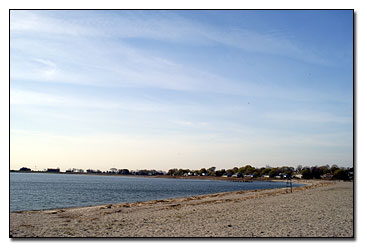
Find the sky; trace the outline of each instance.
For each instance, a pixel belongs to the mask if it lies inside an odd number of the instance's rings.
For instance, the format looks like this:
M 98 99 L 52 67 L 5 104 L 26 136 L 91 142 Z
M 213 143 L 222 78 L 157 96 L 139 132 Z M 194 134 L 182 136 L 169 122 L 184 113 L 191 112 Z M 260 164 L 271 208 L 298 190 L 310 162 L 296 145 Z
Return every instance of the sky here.
M 250 164 L 257 167 L 337 164 L 348 167 L 353 166 L 353 11 L 349 10 L 226 11 L 29 11 L 11 10 L 10 15 L 10 169 L 18 169 L 24 166 L 39 170 L 51 167 L 107 170 L 113 167 L 132 170 L 145 169 L 167 170 L 173 168 L 197 169 L 213 166 L 226 169 Z

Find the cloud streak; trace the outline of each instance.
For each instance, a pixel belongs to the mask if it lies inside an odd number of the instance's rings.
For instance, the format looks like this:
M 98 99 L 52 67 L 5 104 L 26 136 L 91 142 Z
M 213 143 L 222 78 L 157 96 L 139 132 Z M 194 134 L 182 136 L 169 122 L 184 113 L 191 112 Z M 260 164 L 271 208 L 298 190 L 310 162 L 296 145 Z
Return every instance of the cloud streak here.
M 169 54 L 159 54 L 136 47 L 123 40 L 116 40 L 116 37 L 127 38 L 140 38 L 163 41 L 169 41 L 181 44 L 191 44 L 196 46 L 221 44 L 250 52 L 274 54 L 308 60 L 319 61 L 312 53 L 304 52 L 281 33 L 263 34 L 257 32 L 235 28 L 228 30 L 219 29 L 207 24 L 194 22 L 176 14 L 161 12 L 147 13 L 143 12 L 138 15 L 134 12 L 123 12 L 124 14 L 109 13 L 108 18 L 103 14 L 86 11 L 78 12 L 57 12 L 17 11 L 11 13 L 11 31 L 13 35 L 11 46 L 11 80 L 30 81 L 49 83 L 65 83 L 85 86 L 108 87 L 147 88 L 155 88 L 187 92 L 204 92 L 256 97 L 275 97 L 290 100 L 304 100 L 308 97 L 321 95 L 313 90 L 292 91 L 274 83 L 254 82 L 235 79 L 225 76 L 225 71 L 221 72 L 206 71 L 179 59 L 170 57 Z M 43 58 L 38 57 L 42 50 Z M 54 37 L 55 32 L 59 36 Z
M 339 116 L 328 113 L 322 112 L 314 112 L 304 111 L 306 112 L 294 111 L 296 112 L 292 112 L 274 113 L 266 115 L 269 119 L 289 123 L 289 122 L 312 123 L 330 123 L 345 124 L 349 124 L 353 121 L 353 117 L 343 116 Z
M 16 89 L 12 88 L 11 91 L 11 97 L 10 101 L 12 105 L 27 105 L 49 107 L 66 107 L 78 109 L 79 108 L 96 109 L 115 110 L 113 109 L 132 111 L 142 111 L 146 112 L 161 111 L 166 111 L 167 107 L 154 103 L 142 100 L 139 101 L 130 99 L 125 99 L 121 101 L 111 101 L 100 99 L 96 99 L 93 96 L 93 101 L 87 97 L 80 97 L 68 95 L 58 95 L 39 92 L 30 91 L 26 91 L 21 89 Z
M 122 14 L 108 13 L 108 19 L 105 18 L 105 13 L 102 14 L 88 11 L 80 12 L 75 11 L 74 14 L 58 12 L 42 12 L 42 16 L 38 11 L 18 11 L 12 13 L 11 31 L 16 32 L 36 32 L 41 35 L 54 34 L 66 35 L 82 37 L 104 37 L 115 36 L 123 38 L 140 38 L 191 44 L 198 45 L 221 44 L 250 52 L 279 55 L 314 64 L 328 64 L 327 59 L 323 58 L 319 55 L 315 54 L 312 49 L 302 48 L 295 43 L 291 41 L 291 37 L 279 32 L 265 33 L 253 31 L 246 29 L 232 28 L 226 29 L 215 27 L 209 24 L 195 22 L 185 18 L 176 13 L 156 12 L 123 12 Z M 68 21 L 61 21 L 65 16 L 69 17 Z

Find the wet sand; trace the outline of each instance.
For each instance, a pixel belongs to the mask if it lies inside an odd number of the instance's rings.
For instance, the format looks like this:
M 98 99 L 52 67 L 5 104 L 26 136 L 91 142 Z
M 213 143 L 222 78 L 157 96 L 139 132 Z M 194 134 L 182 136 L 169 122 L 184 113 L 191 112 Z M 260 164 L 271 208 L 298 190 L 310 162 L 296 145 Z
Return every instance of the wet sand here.
M 130 203 L 52 210 L 15 212 L 10 214 L 10 237 L 17 237 L 353 237 L 353 182 L 335 182 L 303 181 L 308 186 L 293 188 L 293 193 L 288 193 L 283 189 L 257 190 L 221 193 L 165 200 L 157 200 L 145 202 Z

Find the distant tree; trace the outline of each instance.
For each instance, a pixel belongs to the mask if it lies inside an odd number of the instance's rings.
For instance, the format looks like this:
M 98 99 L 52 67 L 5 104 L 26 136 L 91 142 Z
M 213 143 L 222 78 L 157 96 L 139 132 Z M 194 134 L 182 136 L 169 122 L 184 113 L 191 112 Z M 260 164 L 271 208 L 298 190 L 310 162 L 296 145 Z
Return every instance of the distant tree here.
M 238 167 L 234 167 L 232 170 L 233 175 L 234 174 L 238 172 L 239 168 Z
M 23 167 L 18 170 L 21 172 L 30 172 L 31 170 L 32 169 L 25 167 Z
M 301 172 L 302 176 L 302 178 L 306 179 L 310 179 L 312 178 L 312 174 L 309 168 L 303 168 Z
M 237 174 L 238 179 L 239 178 L 243 178 L 244 177 L 243 173 L 239 172 Z
M 296 172 L 299 173 L 302 171 L 302 165 L 298 165 L 296 169 Z
M 220 177 L 224 175 L 225 174 L 225 170 L 223 169 L 221 170 L 219 170 L 215 171 L 215 176 Z
M 118 169 L 116 168 L 110 168 L 110 172 L 113 173 L 117 173 Z
M 279 172 L 277 168 L 272 168 L 270 172 L 269 173 L 270 178 L 271 177 L 275 177 L 275 176 L 279 175 Z
M 320 177 L 322 174 L 320 170 L 317 166 L 313 166 L 312 168 L 311 166 L 311 171 L 312 177 L 316 179 L 320 179 Z
M 140 170 L 136 171 L 136 173 L 134 174 L 139 175 L 145 176 L 149 175 L 149 171 L 145 169 Z
M 266 168 L 262 170 L 260 174 L 261 176 L 265 175 L 269 175 L 269 174 L 271 170 L 271 168 Z
M 245 174 L 246 170 L 246 168 L 244 167 L 240 167 L 238 170 L 239 173 Z
M 230 176 L 234 174 L 233 171 L 233 169 L 227 169 L 225 173 L 225 174 L 230 175 Z
M 208 168 L 208 172 L 215 172 L 216 168 L 216 167 L 213 166 L 213 167 Z
M 326 174 L 330 172 L 329 170 L 329 166 L 328 165 L 324 165 L 317 168 L 319 168 L 320 175 L 322 175 Z
M 199 174 L 201 175 L 204 174 L 202 173 L 207 174 L 207 170 L 205 168 L 201 168 L 199 171 Z
M 260 177 L 261 171 L 260 169 L 255 169 L 254 173 L 253 171 L 253 176 L 256 177 Z
M 208 169 L 208 176 L 216 176 L 216 173 L 212 171 L 209 171 Z
M 157 170 L 157 175 L 165 175 L 165 172 L 161 170 L 159 170 L 158 172 Z
M 174 168 L 173 169 L 169 169 L 167 173 L 167 175 L 173 176 L 176 175 L 176 174 L 178 170 L 179 169 Z
M 279 169 L 281 173 L 287 174 L 289 175 L 293 173 L 294 169 L 295 168 L 287 166 L 283 166 Z
M 215 172 L 216 168 L 217 167 L 211 167 L 207 169 L 208 175 L 211 176 L 216 176 Z
M 183 176 L 185 174 L 189 174 L 187 173 L 192 172 L 188 169 L 182 169 Z
M 253 174 L 256 169 L 257 168 L 255 168 L 250 165 L 246 165 L 246 166 L 239 168 L 238 172 L 243 174 L 250 175 L 248 174 Z
M 59 173 L 60 171 L 60 169 L 58 168 L 47 168 L 46 172 L 51 172 L 54 173 L 52 172 Z
M 340 169 L 335 170 L 333 175 L 333 179 L 344 180 L 349 180 L 349 178 L 348 174 L 346 170 L 342 169 L 338 168 Z
M 330 169 L 329 169 L 332 174 L 334 174 L 334 173 L 339 167 L 337 166 L 339 165 L 333 164 Z
M 284 175 L 291 177 L 293 172 L 292 171 L 288 169 L 289 170 L 285 170 L 284 173 Z
M 250 175 L 254 173 L 257 169 L 253 167 L 248 167 L 246 170 L 245 174 L 248 175 Z
M 118 173 L 124 175 L 128 175 L 129 174 L 129 170 L 127 169 L 120 169 L 119 168 Z

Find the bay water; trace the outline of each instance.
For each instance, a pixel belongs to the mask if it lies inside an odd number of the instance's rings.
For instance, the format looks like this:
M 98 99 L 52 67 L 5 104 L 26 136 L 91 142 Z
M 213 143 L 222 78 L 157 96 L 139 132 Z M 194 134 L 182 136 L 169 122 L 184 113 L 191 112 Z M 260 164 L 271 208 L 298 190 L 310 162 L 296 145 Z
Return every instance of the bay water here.
M 39 173 L 18 173 L 10 172 L 10 211 L 37 210 L 87 206 L 117 203 L 135 202 L 182 197 L 233 191 L 263 189 L 278 188 L 285 187 L 285 182 L 277 182 L 255 181 L 248 183 L 243 183 L 220 180 L 178 179 L 123 176 L 86 175 L 78 174 L 61 174 Z M 293 186 L 300 186 L 300 184 L 293 184 Z

